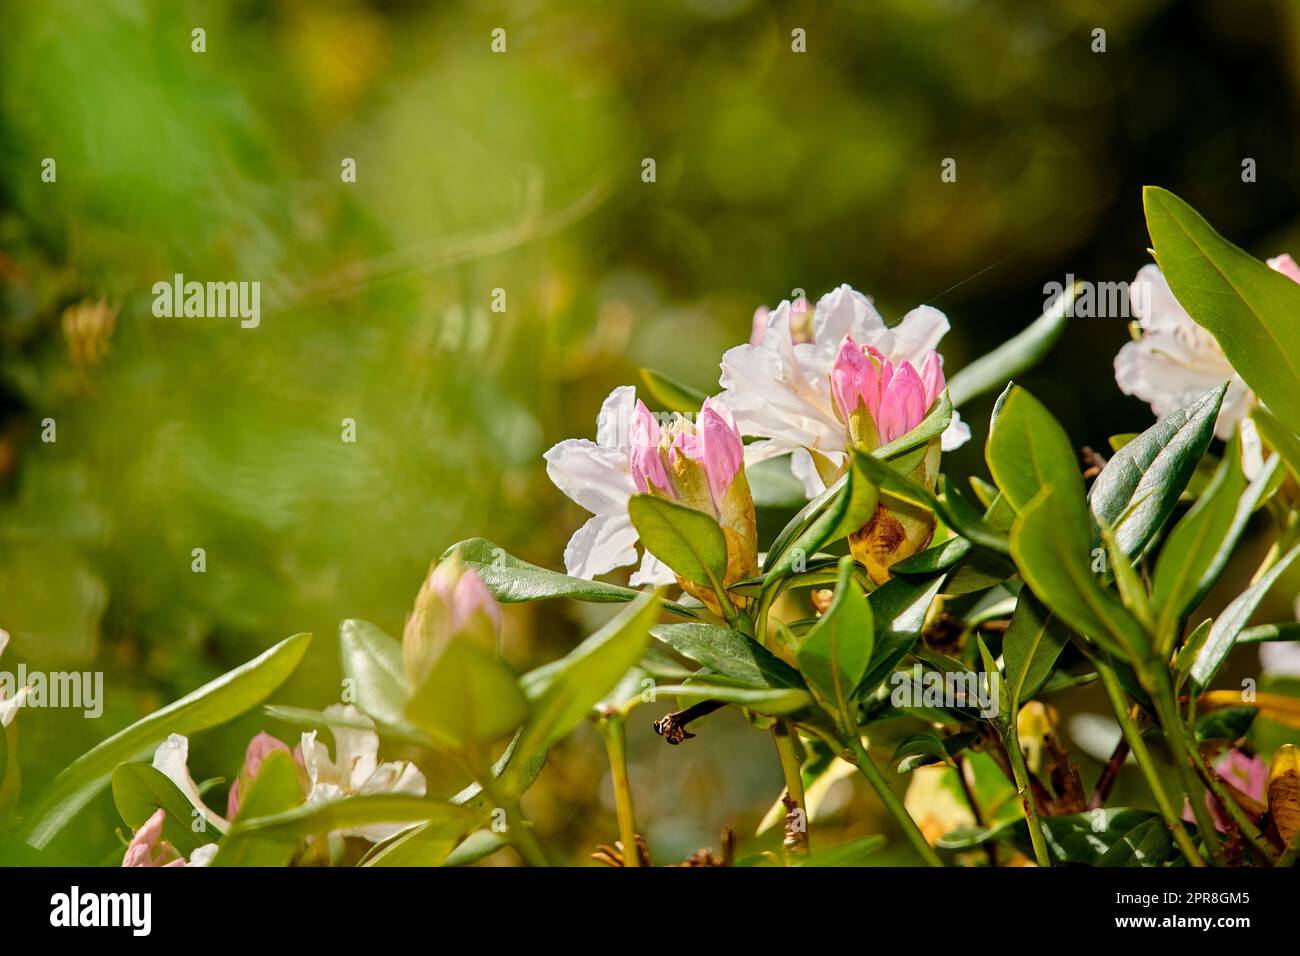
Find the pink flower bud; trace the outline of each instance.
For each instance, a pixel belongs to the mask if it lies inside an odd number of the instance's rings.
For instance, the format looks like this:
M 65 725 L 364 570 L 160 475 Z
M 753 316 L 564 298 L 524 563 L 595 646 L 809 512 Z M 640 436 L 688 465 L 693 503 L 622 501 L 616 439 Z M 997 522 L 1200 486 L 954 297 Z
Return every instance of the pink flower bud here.
M 839 415 L 849 429 L 851 443 L 871 450 L 904 436 L 920 424 L 944 388 L 944 378 L 937 353 L 931 349 L 923 360 L 920 372 L 907 360 L 894 364 L 873 346 L 860 346 L 850 337 L 845 337 L 831 372 L 832 395 Z
M 1267 260 L 1267 264 L 1276 271 L 1281 273 L 1296 282 L 1300 284 L 1300 267 L 1289 254 L 1284 253 L 1276 257 Z
M 264 732 L 259 732 L 248 744 L 243 765 L 237 778 L 230 788 L 226 815 L 229 820 L 234 820 L 237 816 L 241 801 L 241 793 L 246 791 L 256 778 L 264 759 L 275 751 L 290 752 L 287 744 Z
M 171 845 L 162 839 L 162 832 L 166 813 L 160 807 L 134 834 L 128 846 L 123 859 L 122 867 L 148 868 L 170 866 L 184 866 L 185 862 Z
M 403 635 L 404 658 L 409 677 L 414 683 L 424 678 L 450 640 L 457 638 L 469 639 L 487 647 L 495 647 L 502 625 L 501 608 L 482 579 L 474 570 L 465 568 L 458 557 L 453 556 L 433 568 L 418 592 L 412 613 L 408 616 Z

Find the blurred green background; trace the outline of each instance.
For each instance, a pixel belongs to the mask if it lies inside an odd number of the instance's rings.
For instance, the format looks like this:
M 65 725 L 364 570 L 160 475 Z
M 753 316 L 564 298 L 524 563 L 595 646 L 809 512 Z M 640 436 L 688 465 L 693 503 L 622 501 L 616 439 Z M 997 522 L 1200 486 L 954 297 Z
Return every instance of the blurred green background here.
M 318 707 L 338 697 L 337 621 L 361 616 L 397 635 L 427 565 L 452 542 L 480 533 L 527 560 L 559 568 L 564 542 L 585 516 L 547 482 L 540 454 L 564 436 L 592 436 L 600 400 L 644 364 L 702 388 L 715 388 L 721 351 L 748 338 L 751 312 L 802 288 L 815 297 L 844 281 L 874 296 L 890 319 L 923 301 L 945 310 L 954 326 L 943 347 L 950 374 L 1034 319 L 1048 281 L 1129 279 L 1148 260 L 1139 187 L 1155 182 L 1181 193 L 1227 234 L 1259 255 L 1300 251 L 1296 114 L 1300 9 L 1291 1 L 976 0 L 559 2 L 8 2 L 0 4 L 0 619 L 14 640 L 0 667 L 103 669 L 107 708 L 99 721 L 61 710 L 19 715 L 26 797 L 97 740 L 296 631 L 317 635 L 307 663 L 276 701 Z M 733 825 L 744 842 L 781 787 L 770 739 L 723 713 L 686 747 L 667 748 L 649 731 L 649 713 L 632 730 L 632 773 L 642 823 L 658 862 L 677 861 Z M 1076 319 L 1052 356 L 1025 379 L 1083 445 L 1147 425 L 1150 411 L 1115 388 L 1110 361 L 1128 334 L 1120 319 Z M 574 863 L 615 835 L 609 780 L 597 737 L 585 728 L 559 750 L 525 804 L 549 843 Z M 178 272 L 188 279 L 261 281 L 262 325 L 242 330 L 235 320 L 154 318 L 151 285 Z M 554 604 L 509 609 L 505 653 L 520 670 L 564 653 L 608 612 Z M 255 714 L 191 741 L 195 777 L 233 776 L 248 738 L 262 727 L 292 741 L 296 731 Z M 102 797 L 59 851 L 86 862 L 121 854 L 112 801 Z M 980 473 L 989 398 L 966 409 L 976 440 L 945 461 L 950 474 Z M 843 833 L 871 832 L 874 801 L 844 783 Z M 451 794 L 464 782 L 451 768 L 424 761 L 432 793 Z M 1241 182 L 1242 158 L 1257 160 L 1258 182 Z M 957 182 L 940 182 L 941 161 L 957 160 Z M 356 159 L 357 182 L 340 181 L 343 158 Z M 791 52 L 792 29 L 806 30 L 807 53 Z M 41 182 L 43 158 L 57 161 L 57 182 Z M 191 52 L 193 28 L 206 30 L 206 53 Z M 357 442 L 341 441 L 342 419 L 356 420 Z M 506 30 L 506 53 L 491 52 L 493 29 Z M 656 182 L 641 181 L 643 158 L 656 159 Z M 57 442 L 40 441 L 45 418 L 56 420 Z M 191 572 L 192 549 L 202 547 L 207 572 Z M 1096 27 L 1106 29 L 1106 53 L 1091 52 Z M 494 288 L 506 290 L 506 311 L 490 311 Z

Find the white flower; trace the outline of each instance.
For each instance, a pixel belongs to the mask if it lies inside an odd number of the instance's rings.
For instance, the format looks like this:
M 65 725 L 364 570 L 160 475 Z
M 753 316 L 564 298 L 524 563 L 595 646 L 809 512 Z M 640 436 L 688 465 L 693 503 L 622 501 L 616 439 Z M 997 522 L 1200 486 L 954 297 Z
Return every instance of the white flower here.
M 426 781 L 419 769 L 407 761 L 378 762 L 379 737 L 372 729 L 356 729 L 355 724 L 373 728 L 373 722 L 353 706 L 334 704 L 324 710 L 326 718 L 337 718 L 341 723 L 329 725 L 335 744 L 336 759 L 331 761 L 328 749 L 318 741 L 316 731 L 304 733 L 301 739 L 301 759 L 311 785 L 305 801 L 309 804 L 327 802 L 357 795 L 395 793 L 424 796 L 426 792 Z M 337 832 L 344 836 L 357 836 L 377 844 L 415 824 L 380 824 Z
M 1300 641 L 1286 641 L 1261 643 L 1259 647 L 1259 657 L 1262 670 L 1265 674 L 1300 678 Z M 1300 597 L 1295 602 L 1295 615 L 1300 621 Z
M 15 690 L 13 697 L 8 697 L 4 688 L 0 686 L 0 730 L 9 727 L 14 720 L 18 712 L 24 705 L 30 689 L 29 684 Z M 7 631 L 0 629 L 0 655 L 2 655 L 8 644 L 10 637 Z
M 1147 402 L 1158 419 L 1188 405 L 1198 396 L 1229 382 L 1214 430 L 1218 438 L 1227 440 L 1240 422 L 1244 468 L 1249 477 L 1257 473 L 1262 462 L 1259 439 L 1249 414 L 1259 400 L 1233 368 L 1215 338 L 1192 319 L 1173 294 L 1159 267 L 1150 263 L 1141 269 L 1130 287 L 1131 306 L 1142 335 L 1121 348 L 1114 361 L 1115 379 L 1122 392 Z M 1300 269 L 1288 254 L 1267 260 L 1270 267 L 1300 283 Z
M 636 405 L 635 389 L 630 385 L 615 388 L 603 403 L 597 421 L 597 440 L 569 439 L 560 442 L 546 452 L 547 473 L 554 484 L 570 498 L 594 515 L 572 535 L 563 553 L 567 574 L 587 579 L 636 562 L 638 535 L 628 515 L 629 498 L 638 491 L 630 470 L 631 427 Z M 647 552 L 629 581 L 634 587 L 646 584 L 670 584 L 676 579 L 672 571 Z
M 750 344 L 738 346 L 725 353 L 721 365 L 722 399 L 732 409 L 742 433 L 763 438 L 746 446 L 747 465 L 790 453 L 793 472 L 801 479 L 810 498 L 827 487 L 813 459 L 813 452 L 839 470 L 847 460 L 845 427 L 836 414 L 830 376 L 843 341 L 850 336 L 858 345 L 872 347 L 894 364 L 909 363 L 918 371 L 950 327 L 944 313 L 925 305 L 908 312 L 897 326 L 888 328 L 870 299 L 845 284 L 819 299 L 812 320 L 811 338 L 807 337 L 802 314 L 799 329 L 792 329 L 793 306 L 786 300 L 768 314 L 766 330 Z M 941 440 L 943 450 L 954 450 L 970 438 L 970 430 L 956 413 Z
M 152 763 L 153 767 L 163 773 L 181 792 L 198 811 L 221 833 L 227 832 L 229 828 L 228 821 L 207 807 L 203 800 L 198 787 L 188 769 L 188 740 L 184 735 L 172 734 L 156 749 Z

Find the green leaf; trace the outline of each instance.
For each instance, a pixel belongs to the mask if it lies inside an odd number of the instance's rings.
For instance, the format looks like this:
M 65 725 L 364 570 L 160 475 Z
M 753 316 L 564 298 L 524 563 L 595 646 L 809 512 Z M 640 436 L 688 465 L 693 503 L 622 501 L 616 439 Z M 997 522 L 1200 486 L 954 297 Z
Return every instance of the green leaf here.
M 447 865 L 448 858 L 460 839 L 461 834 L 450 832 L 448 828 L 429 823 L 425 823 L 407 829 L 378 845 L 365 857 L 360 865 L 366 867 L 430 867 Z
M 473 820 L 473 814 L 466 808 L 427 798 L 397 794 L 375 794 L 353 796 L 328 802 L 307 804 L 287 811 L 242 819 L 232 827 L 231 836 L 249 833 L 302 839 L 310 835 L 386 824 L 429 823 L 433 829 L 457 837 L 466 832 Z
M 1061 489 L 1058 520 L 1069 523 L 1072 527 L 1087 529 L 1088 525 L 1083 499 L 1083 484 L 1076 457 L 1068 436 L 1050 412 L 1030 393 L 1013 384 L 1008 386 L 996 404 L 986 448 L 986 460 L 995 481 L 1010 505 L 1019 513 L 1047 486 L 1054 485 Z
M 1058 486 L 1049 484 L 1021 509 L 1011 533 L 1011 550 L 1021 574 L 1038 598 L 1072 628 L 1129 661 L 1145 659 L 1150 643 L 1146 633 L 1111 592 L 1103 587 L 1091 570 L 1087 531 L 1081 511 L 1075 511 L 1068 503 L 1082 501 Z
M 1096 863 L 1100 867 L 1162 867 L 1177 855 L 1170 832 L 1162 820 L 1155 818 L 1138 824 L 1122 834 Z
M 1214 435 L 1214 426 L 1226 388 L 1225 384 L 1200 396 L 1189 405 L 1162 418 L 1115 453 L 1095 480 L 1089 493 L 1089 502 L 1095 525 L 1111 527 L 1124 554 L 1135 558 L 1171 514 Z
M 1251 516 L 1280 466 L 1277 456 L 1273 456 L 1255 480 L 1247 485 L 1240 463 L 1240 442 L 1234 438 L 1207 488 L 1170 533 L 1156 564 L 1153 583 L 1153 599 L 1160 613 L 1160 633 L 1172 632 L 1177 622 L 1205 598 L 1225 568 Z
M 727 569 L 727 544 L 721 528 L 713 517 L 684 505 L 648 494 L 638 494 L 631 497 L 628 508 L 630 517 L 642 544 L 648 551 L 678 574 L 690 581 L 720 588 Z
M 351 619 L 340 622 L 339 637 L 343 677 L 351 683 L 356 706 L 376 722 L 380 732 L 432 747 L 439 746 L 428 733 L 412 724 L 406 715 L 411 696 L 407 684 L 400 643 L 369 622 L 357 619 Z
M 693 414 L 698 412 L 707 396 L 704 392 L 683 384 L 663 374 L 648 368 L 642 368 L 639 373 L 650 394 L 660 406 L 666 410 L 686 414 Z
M 481 829 L 471 834 L 450 853 L 442 865 L 449 867 L 466 866 L 485 858 L 508 845 L 508 840 L 502 835 L 487 829 Z
M 256 777 L 241 801 L 240 811 L 231 831 L 222 842 L 211 864 L 215 867 L 286 867 L 293 858 L 301 841 L 300 835 L 282 831 L 245 831 L 238 825 L 244 821 L 290 812 L 302 804 L 304 796 L 296 764 L 291 755 L 282 751 L 275 751 L 264 758 Z
M 899 743 L 894 752 L 892 760 L 897 763 L 897 773 L 908 774 L 919 767 L 941 763 L 955 767 L 954 755 L 969 747 L 979 739 L 978 732 L 966 732 L 955 734 L 942 738 L 930 731 L 923 731 L 909 736 Z
M 188 734 L 224 723 L 261 703 L 283 683 L 302 659 L 312 636 L 301 634 L 285 639 L 253 659 L 109 737 L 68 766 L 51 784 L 28 815 L 22 835 L 31 846 L 43 848 L 109 781 L 113 768 L 157 746 L 172 733 Z
M 930 576 L 950 569 L 972 552 L 973 546 L 968 539 L 961 537 L 953 537 L 939 544 L 926 549 L 904 560 L 891 565 L 889 569 L 891 574 Z
M 528 673 L 519 682 L 529 703 L 529 716 L 516 750 L 526 763 L 537 754 L 543 753 L 570 732 L 640 659 L 647 647 L 658 609 L 659 590 L 647 592 L 563 658 Z M 517 787 L 519 780 L 515 761 L 511 761 L 508 784 Z
M 885 843 L 885 838 L 879 834 L 842 843 L 825 850 L 816 850 L 805 858 L 796 859 L 793 865 L 801 867 L 854 867 L 864 865 L 864 861 L 876 853 Z
M 959 408 L 975 397 L 998 388 L 1034 366 L 1047 354 L 1059 339 L 1068 323 L 1078 284 L 1072 284 L 1050 303 L 1042 315 L 1021 332 L 995 349 L 971 363 L 949 380 L 948 389 L 953 405 Z
M 860 529 L 870 520 L 877 508 L 878 496 L 876 487 L 862 470 L 863 463 L 855 456 L 848 471 L 824 493 L 811 501 L 784 529 L 769 550 L 764 564 L 765 580 L 774 583 L 788 576 L 801 557 L 806 563 L 823 547 Z
M 1163 827 L 1163 821 L 1154 812 L 1129 808 L 1096 809 L 1087 813 L 1042 817 L 1041 821 L 1049 852 L 1055 862 L 1099 866 L 1104 856 L 1133 833 L 1140 839 L 1148 830 L 1140 829 L 1154 820 Z M 964 827 L 941 838 L 936 845 L 941 849 L 960 851 L 972 849 L 992 840 L 1011 840 L 1026 848 L 1029 844 L 1027 827 L 1023 819 L 1017 819 L 991 829 Z
M 763 713 L 777 716 L 796 713 L 805 709 L 813 703 L 812 696 L 805 690 L 794 688 L 757 688 L 726 683 L 720 678 L 712 676 L 692 678 L 690 683 L 657 687 L 656 694 L 667 696 L 676 696 L 685 700 L 717 700 Z
M 1267 572 L 1229 604 L 1215 621 L 1201 650 L 1191 668 L 1190 676 L 1195 686 L 1203 690 L 1211 683 L 1235 642 L 1236 638 L 1270 589 L 1300 555 L 1300 543 L 1276 562 Z
M 112 773 L 111 784 L 114 802 L 124 822 L 134 831 L 140 829 L 159 808 L 165 811 L 162 837 L 186 857 L 199 846 L 219 839 L 220 833 L 198 835 L 191 829 L 194 808 L 188 799 L 165 774 L 148 764 L 140 763 L 122 763 Z
M 1023 702 L 1030 700 L 1051 674 L 1057 660 L 1069 637 L 1068 632 L 1052 614 L 1034 596 L 1029 589 L 1023 589 L 1003 639 L 1002 652 L 1005 672 L 1004 677 L 1009 708 L 1008 719 L 1014 716 Z
M 1300 641 L 1300 621 L 1294 621 L 1254 626 L 1240 631 L 1236 644 L 1284 641 Z
M 1223 238 L 1188 204 L 1164 189 L 1148 185 L 1143 191 L 1147 223 L 1158 263 L 1174 295 L 1192 318 L 1214 336 L 1234 369 L 1275 415 L 1285 421 L 1300 422 L 1300 322 L 1300 286 Z
M 566 598 L 593 603 L 626 603 L 636 600 L 641 592 L 631 588 L 569 576 L 522 561 L 485 538 L 473 538 L 461 542 L 446 550 L 440 560 L 444 560 L 457 553 L 465 566 L 478 574 L 500 603 L 529 602 L 554 598 Z M 678 604 L 665 601 L 665 607 L 681 616 L 695 618 L 694 612 Z
M 1197 741 L 1206 741 L 1220 739 L 1234 741 L 1244 737 L 1253 723 L 1259 712 L 1256 707 L 1229 707 L 1212 711 L 1201 716 L 1196 720 L 1195 734 Z
M 405 715 L 408 721 L 425 732 L 446 750 L 467 755 L 479 754 L 491 742 L 518 728 L 528 714 L 528 707 L 515 675 L 495 652 L 468 639 L 453 638 L 446 645 L 419 686 L 411 693 Z
M 889 676 L 897 665 L 920 638 L 928 611 L 944 582 L 942 575 L 926 581 L 895 576 L 874 591 L 868 598 L 874 622 L 874 637 L 871 661 L 863 678 L 855 692 L 854 697 L 864 697 L 875 691 Z
M 650 634 L 684 657 L 716 672 L 756 687 L 805 688 L 803 679 L 796 670 L 754 640 L 730 628 L 712 624 L 682 623 L 655 626 Z
M 1257 406 L 1250 412 L 1261 438 L 1280 455 L 1295 480 L 1300 483 L 1300 437 L 1262 406 Z
M 852 557 L 845 556 L 840 563 L 839 576 L 832 604 L 804 638 L 797 650 L 799 669 L 811 686 L 828 700 L 845 721 L 852 721 L 854 692 L 867 672 L 874 644 L 874 624 L 871 608 L 865 593 L 854 575 L 856 564 Z

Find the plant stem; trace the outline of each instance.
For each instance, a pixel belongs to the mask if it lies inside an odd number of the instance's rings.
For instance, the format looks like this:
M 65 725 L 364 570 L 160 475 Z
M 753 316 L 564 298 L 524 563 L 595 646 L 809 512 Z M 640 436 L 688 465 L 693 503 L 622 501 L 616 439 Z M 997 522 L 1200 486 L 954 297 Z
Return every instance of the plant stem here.
M 635 813 L 627 767 L 626 746 L 626 728 L 623 716 L 617 713 L 612 713 L 600 719 L 597 725 L 606 746 L 612 777 L 617 817 L 625 867 L 637 867 L 641 865 L 639 848 L 636 836 Z
M 984 828 L 986 824 L 978 799 L 967 773 L 972 765 L 959 753 L 955 758 L 957 775 L 964 796 L 971 811 L 976 826 Z M 990 867 L 998 867 L 997 848 L 993 841 L 986 841 L 983 847 Z
M 1230 794 L 1227 786 L 1205 760 L 1194 741 L 1187 739 L 1185 743 L 1187 747 L 1187 753 L 1200 777 L 1213 793 L 1217 801 L 1233 819 L 1241 830 L 1242 834 L 1260 856 L 1271 865 L 1276 859 L 1276 852 L 1247 813 Z
M 803 830 L 792 833 L 787 826 L 787 840 L 794 839 L 795 845 L 788 847 L 792 854 L 800 855 L 808 853 L 810 848 L 809 819 L 801 773 L 801 767 L 794 743 L 793 730 L 789 721 L 783 718 L 774 725 L 772 730 L 782 769 L 787 793 L 798 811 L 802 814 Z
M 934 867 L 944 867 L 943 861 L 927 841 L 914 820 L 892 790 L 881 772 L 869 755 L 856 732 L 850 731 L 845 734 L 847 744 L 852 755 L 852 761 L 880 798 L 886 809 L 895 819 L 908 839 L 927 865 Z
M 1152 699 L 1158 721 L 1169 745 L 1202 839 L 1215 865 L 1222 861 L 1217 829 L 1201 796 L 1198 778 L 1192 768 L 1184 726 L 1176 704 L 1168 671 L 1161 663 L 1144 665 L 1138 674 Z
M 485 795 L 493 806 L 505 810 L 507 825 L 507 835 L 510 843 L 518 852 L 528 866 L 546 867 L 550 865 L 543 849 L 527 820 L 523 816 L 518 801 L 513 799 L 507 799 L 496 786 L 496 781 L 489 771 L 481 776 L 478 781 Z
M 1180 818 L 1175 812 L 1169 797 L 1161 781 L 1156 767 L 1139 729 L 1129 713 L 1129 704 L 1112 665 L 1098 656 L 1093 660 L 1112 708 L 1141 771 L 1159 811 L 1173 838 L 1191 867 L 1205 867 L 1205 862 L 1197 851 Z
M 1016 723 L 1016 716 L 1012 714 L 1003 728 L 1003 742 L 1013 774 L 1017 791 L 1026 819 L 1036 863 L 1040 867 L 1046 868 L 1052 865 L 1044 836 L 1035 798 L 1030 786 L 1029 773 L 1020 745 Z

